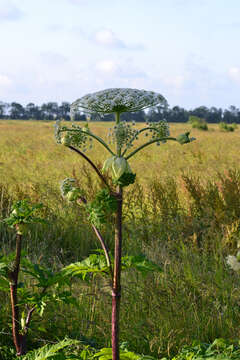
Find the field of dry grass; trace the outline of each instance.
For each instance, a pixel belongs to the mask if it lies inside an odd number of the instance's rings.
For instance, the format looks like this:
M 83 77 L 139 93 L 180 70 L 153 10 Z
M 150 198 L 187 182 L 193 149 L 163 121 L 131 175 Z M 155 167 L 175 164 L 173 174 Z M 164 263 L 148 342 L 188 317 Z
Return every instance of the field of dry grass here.
M 0 121 L 0 166 L 1 182 L 10 184 L 33 184 L 50 183 L 55 188 L 60 180 L 72 173 L 73 167 L 77 171 L 80 161 L 77 156 L 62 146 L 57 145 L 54 139 L 54 130 L 52 122 L 23 121 Z M 230 133 L 221 132 L 216 125 L 209 125 L 209 131 L 201 131 L 194 129 L 188 124 L 170 124 L 171 135 L 175 136 L 189 130 L 191 131 L 191 136 L 196 137 L 197 141 L 187 145 L 181 146 L 177 143 L 170 142 L 159 147 L 152 145 L 140 152 L 134 159 L 134 163 L 130 160 L 130 165 L 137 174 L 139 182 L 143 183 L 157 176 L 166 177 L 171 176 L 175 178 L 183 172 L 199 176 L 203 179 L 210 177 L 216 178 L 218 173 L 230 168 L 238 167 L 240 154 L 239 149 L 240 129 Z M 110 124 L 106 123 L 91 123 L 91 130 L 106 138 Z M 98 159 L 102 163 L 107 155 L 100 145 L 96 144 L 89 153 L 90 158 Z
M 236 245 L 240 238 L 240 129 L 229 133 L 220 132 L 217 125 L 209 125 L 209 131 L 191 130 L 188 124 L 170 124 L 170 131 L 173 136 L 189 131 L 197 141 L 184 145 L 172 142 L 157 147 L 153 145 L 139 153 L 130 164 L 137 177 L 136 186 L 130 186 L 125 194 L 124 215 L 124 254 L 134 254 L 143 253 L 163 267 L 162 275 L 149 275 L 146 279 L 133 272 L 129 277 L 123 276 L 123 294 L 121 314 L 121 341 L 128 341 L 130 349 L 159 357 L 176 353 L 177 349 L 184 344 L 190 345 L 195 339 L 209 343 L 218 337 L 233 340 L 240 337 L 239 327 L 240 317 L 239 303 L 240 293 L 240 278 L 226 266 L 226 254 L 236 254 Z M 55 144 L 53 122 L 21 121 L 0 121 L 0 217 L 6 217 L 13 199 L 27 198 L 43 202 L 49 223 L 43 227 L 34 227 L 24 240 L 24 249 L 29 257 L 54 269 L 83 258 L 99 246 L 90 229 L 86 216 L 77 206 L 69 205 L 62 200 L 59 189 L 59 182 L 66 177 L 72 177 L 74 171 L 90 198 L 96 185 L 87 166 L 83 167 L 82 159 L 65 147 Z M 43 320 L 39 318 L 31 335 L 34 346 L 44 341 L 60 339 L 66 335 L 77 338 L 81 335 L 101 346 L 109 346 L 111 300 L 102 283 L 96 278 L 92 284 L 80 284 L 77 292 L 78 310 L 71 307 L 72 317 L 68 317 L 69 306 L 49 307 Z M 0 222 L 1 253 L 5 254 L 14 249 L 14 235 Z M 0 319 L 5 333 L 9 333 L 9 301 L 0 293 L 4 311 L 0 311 Z M 109 155 L 97 145 L 88 154 L 90 158 L 103 162 Z M 90 123 L 91 130 L 106 137 L 109 123 Z M 113 234 L 109 226 L 102 230 L 111 249 Z M 0 333 L 0 343 L 9 343 L 6 337 Z

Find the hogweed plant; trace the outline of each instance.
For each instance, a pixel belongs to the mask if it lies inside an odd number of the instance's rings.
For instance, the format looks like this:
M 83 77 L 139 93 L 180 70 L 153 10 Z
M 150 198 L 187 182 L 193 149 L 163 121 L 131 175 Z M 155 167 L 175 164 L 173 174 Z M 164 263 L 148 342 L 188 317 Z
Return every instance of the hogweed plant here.
M 16 249 L 15 254 L 11 254 L 7 256 L 0 256 L 0 290 L 8 293 L 10 288 L 10 294 L 12 317 L 12 334 L 17 356 L 23 355 L 27 353 L 27 338 L 34 311 L 38 313 L 41 318 L 46 306 L 50 301 L 57 302 L 55 301 L 73 302 L 73 298 L 71 297 L 71 293 L 66 291 L 65 286 L 68 282 L 68 280 L 62 271 L 55 273 L 51 270 L 43 267 L 38 264 L 34 264 L 23 256 L 22 245 L 24 237 L 30 229 L 30 224 L 45 223 L 44 219 L 38 216 L 38 211 L 42 208 L 42 204 L 31 205 L 28 200 L 23 200 L 13 203 L 10 216 L 4 220 L 5 223 L 16 230 Z M 20 272 L 24 274 L 23 279 L 19 280 Z
M 26 337 L 33 310 L 32 309 L 28 309 L 26 320 L 24 322 L 24 326 L 23 333 L 21 333 L 20 326 L 19 302 L 18 299 L 19 277 L 20 266 L 22 247 L 22 240 L 23 236 L 28 230 L 29 224 L 43 221 L 40 218 L 35 216 L 35 211 L 43 206 L 39 204 L 31 206 L 27 200 L 22 200 L 13 204 L 10 216 L 4 220 L 8 225 L 16 230 L 16 251 L 15 256 L 12 262 L 8 259 L 2 257 L 0 265 L 0 275 L 9 283 L 10 289 L 11 306 L 12 314 L 12 331 L 13 339 L 18 357 L 26 352 Z
M 60 121 L 56 122 L 55 135 L 58 143 L 62 144 L 78 154 L 88 162 L 102 182 L 103 187 L 92 202 L 88 203 L 86 198 L 74 179 L 65 179 L 61 185 L 62 194 L 70 201 L 75 201 L 80 204 L 84 204 L 94 231 L 100 242 L 105 256 L 105 272 L 107 268 L 111 278 L 112 300 L 112 359 L 119 360 L 119 318 L 121 291 L 121 277 L 122 261 L 122 218 L 123 188 L 134 183 L 136 175 L 132 170 L 129 163 L 137 153 L 152 144 L 159 145 L 171 140 L 183 144 L 191 142 L 194 138 L 189 138 L 188 132 L 175 138 L 170 136 L 168 124 L 164 121 L 149 123 L 141 129 L 136 129 L 133 123 L 122 122 L 120 116 L 122 112 L 134 112 L 166 103 L 165 98 L 161 95 L 150 91 L 117 88 L 109 89 L 86 95 L 74 102 L 71 106 L 72 117 L 76 111 L 82 111 L 89 114 L 115 114 L 115 123 L 109 134 L 109 143 L 92 132 L 88 126 L 81 126 L 74 124 L 70 127 L 61 125 Z M 107 222 L 109 214 L 115 214 L 115 243 L 113 260 L 106 243 L 100 232 L 101 226 Z M 92 147 L 94 141 L 99 142 L 105 149 L 108 154 L 101 171 L 97 166 L 85 153 L 87 149 Z M 152 263 L 141 257 L 128 257 L 127 262 L 130 267 L 134 266 L 142 269 L 155 270 Z M 76 272 L 86 268 L 101 269 L 100 258 L 88 259 L 88 265 L 79 263 L 69 267 Z M 142 145 L 135 147 L 135 142 L 141 135 L 145 135 L 147 140 Z M 111 176 L 106 177 L 106 173 Z

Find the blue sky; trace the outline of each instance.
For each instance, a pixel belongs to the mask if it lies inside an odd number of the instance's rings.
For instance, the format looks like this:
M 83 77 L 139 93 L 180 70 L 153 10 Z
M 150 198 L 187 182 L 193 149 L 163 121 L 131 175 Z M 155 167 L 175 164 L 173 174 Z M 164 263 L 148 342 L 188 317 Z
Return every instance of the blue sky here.
M 10 102 L 15 101 L 25 104 L 32 102 L 39 104 L 49 101 L 72 101 L 87 93 L 112 87 L 128 87 L 156 91 L 165 96 L 171 106 L 178 105 L 189 108 L 205 105 L 225 108 L 231 105 L 240 106 L 240 0 L 79 0 L 0 0 L 0 34 L 1 42 L 0 65 L 0 101 Z

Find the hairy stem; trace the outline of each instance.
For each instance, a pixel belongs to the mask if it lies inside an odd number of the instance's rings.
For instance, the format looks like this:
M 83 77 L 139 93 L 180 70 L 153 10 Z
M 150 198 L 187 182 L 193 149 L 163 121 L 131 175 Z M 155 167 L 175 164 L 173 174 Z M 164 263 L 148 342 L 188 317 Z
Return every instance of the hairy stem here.
M 95 164 L 82 152 L 79 150 L 69 145 L 70 146 L 66 146 L 77 153 L 85 159 L 92 167 L 97 174 L 98 176 L 104 184 L 106 186 L 110 189 L 110 187 L 106 180 Z
M 121 288 L 121 264 L 122 242 L 122 190 L 119 186 L 116 194 L 118 202 L 116 217 L 115 230 L 115 242 L 114 265 L 113 283 L 112 296 L 112 352 L 113 360 L 119 360 L 119 316 L 120 310 Z
M 17 295 L 18 285 L 18 279 L 20 267 L 21 251 L 22 239 L 22 235 L 18 234 L 17 233 L 16 240 L 16 253 L 12 271 L 9 272 L 10 286 L 11 310 L 12 308 L 12 331 L 13 339 L 17 354 L 17 356 L 20 356 L 26 353 L 25 341 L 23 341 L 23 338 L 19 331 L 19 308 Z

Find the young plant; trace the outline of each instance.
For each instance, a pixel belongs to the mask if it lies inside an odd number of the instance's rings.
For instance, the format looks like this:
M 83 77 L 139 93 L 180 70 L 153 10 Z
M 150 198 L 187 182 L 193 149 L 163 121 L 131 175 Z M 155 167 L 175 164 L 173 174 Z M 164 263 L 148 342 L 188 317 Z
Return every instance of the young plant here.
M 27 200 L 21 200 L 23 201 L 18 201 L 13 204 L 11 213 L 9 217 L 4 220 L 10 227 L 15 228 L 16 232 L 16 250 L 15 257 L 12 264 L 5 261 L 1 261 L 1 275 L 8 279 L 10 286 L 11 307 L 12 311 L 12 331 L 13 339 L 17 354 L 18 357 L 26 352 L 26 336 L 22 335 L 20 329 L 20 318 L 19 314 L 18 291 L 18 282 L 20 267 L 22 244 L 22 238 L 24 234 L 28 231 L 29 224 L 43 221 L 40 218 L 35 216 L 36 209 L 37 210 L 43 206 L 39 204 L 31 206 Z M 31 317 L 32 311 L 29 310 L 27 317 L 26 324 L 26 333 Z
M 55 273 L 37 264 L 34 264 L 25 258 L 21 261 L 22 251 L 22 245 L 23 235 L 27 233 L 30 224 L 35 223 L 42 223 L 45 221 L 35 214 L 42 206 L 41 204 L 32 205 L 26 200 L 14 202 L 9 218 L 4 220 L 9 226 L 16 229 L 16 253 L 8 256 L 0 256 L 0 290 L 8 292 L 10 287 L 10 292 L 12 315 L 12 329 L 13 341 L 16 349 L 17 357 L 27 353 L 27 337 L 33 313 L 36 311 L 41 317 L 48 302 L 53 301 L 57 301 L 72 302 L 71 293 L 66 291 L 64 285 L 69 281 L 61 272 Z M 19 282 L 20 268 L 20 261 L 21 263 L 21 271 L 24 275 L 23 281 Z M 31 286 L 28 286 L 29 279 Z
M 81 204 L 86 204 L 86 209 L 89 215 L 89 219 L 96 234 L 102 246 L 106 259 L 105 264 L 111 275 L 112 299 L 112 356 L 114 360 L 119 360 L 119 318 L 121 291 L 122 243 L 122 218 L 123 188 L 134 183 L 136 175 L 133 172 L 129 164 L 129 160 L 146 147 L 153 144 L 159 145 L 171 140 L 183 144 L 191 142 L 194 138 L 189 138 L 189 133 L 182 134 L 175 138 L 170 136 L 168 124 L 163 120 L 151 124 L 147 123 L 142 129 L 136 129 L 133 124 L 121 121 L 120 116 L 122 112 L 136 112 L 154 106 L 166 103 L 165 98 L 159 94 L 142 90 L 130 89 L 109 89 L 86 95 L 73 103 L 71 107 L 72 114 L 80 110 L 92 114 L 97 113 L 101 115 L 115 113 L 115 126 L 109 131 L 110 142 L 114 147 L 110 146 L 101 138 L 92 132 L 89 127 L 83 127 L 73 124 L 72 127 L 63 126 L 57 121 L 55 134 L 58 144 L 59 142 L 78 154 L 88 162 L 101 180 L 104 188 L 97 194 L 95 199 L 89 205 L 82 191 L 78 188 L 74 179 L 66 179 L 62 184 L 62 194 L 67 197 L 69 201 L 76 201 Z M 115 246 L 113 263 L 104 239 L 101 234 L 99 228 L 106 222 L 110 214 L 114 214 L 115 218 Z M 110 156 L 106 158 L 101 171 L 96 165 L 85 153 L 88 147 L 92 147 L 92 140 L 97 141 L 103 146 Z M 148 136 L 149 140 L 134 148 L 134 144 L 141 134 Z M 111 175 L 107 178 L 103 175 L 107 172 Z

